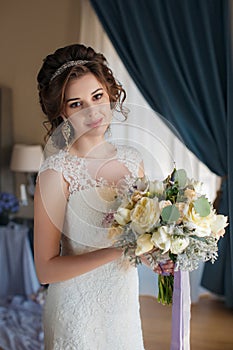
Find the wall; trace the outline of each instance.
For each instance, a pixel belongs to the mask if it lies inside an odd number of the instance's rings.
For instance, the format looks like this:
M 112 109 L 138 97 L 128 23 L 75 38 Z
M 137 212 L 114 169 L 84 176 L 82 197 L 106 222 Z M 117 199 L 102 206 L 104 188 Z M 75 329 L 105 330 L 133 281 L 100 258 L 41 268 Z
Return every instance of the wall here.
M 45 132 L 43 125 L 42 127 L 43 115 L 38 104 L 36 77 L 44 57 L 48 54 L 53 52 L 56 48 L 76 42 L 79 34 L 80 1 L 76 0 L 42 0 L 38 1 L 24 0 L 17 1 L 13 0 L 1 1 L 0 22 L 0 46 L 1 50 L 0 61 L 0 85 L 5 86 L 12 89 L 13 139 L 13 143 L 25 143 L 29 144 L 42 143 Z
M 42 124 L 44 117 L 39 105 L 38 100 L 36 77 L 45 56 L 53 52 L 58 48 L 76 42 L 79 36 L 80 18 L 80 0 L 42 0 L 38 1 L 24 0 L 17 1 L 13 0 L 4 1 L 2 0 L 0 14 L 0 86 L 4 86 L 11 89 L 12 101 L 12 105 L 10 109 L 12 116 L 12 122 L 9 116 L 9 124 L 11 123 L 13 143 L 39 144 L 43 144 L 44 140 L 45 130 Z M 19 187 L 21 183 L 26 183 L 26 178 L 24 173 L 14 173 L 14 190 L 16 195 L 20 198 Z M 33 202 L 29 199 L 29 205 L 25 207 L 21 206 L 17 216 L 21 217 L 33 217 Z M 1 130 L 1 133 L 5 135 L 7 130 Z M 1 191 L 8 190 L 7 188 L 2 188 Z M 9 131 L 9 125 L 5 128 Z

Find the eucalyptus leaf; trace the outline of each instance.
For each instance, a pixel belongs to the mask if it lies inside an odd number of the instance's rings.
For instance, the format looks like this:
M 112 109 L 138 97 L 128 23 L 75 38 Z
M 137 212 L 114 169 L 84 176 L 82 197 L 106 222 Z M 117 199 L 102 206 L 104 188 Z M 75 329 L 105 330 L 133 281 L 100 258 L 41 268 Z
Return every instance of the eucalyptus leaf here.
M 178 183 L 179 188 L 184 188 L 186 186 L 187 180 L 187 174 L 185 170 L 183 169 L 179 169 L 175 171 L 174 177 L 174 181 Z
M 180 215 L 180 213 L 178 209 L 175 205 L 172 205 L 164 207 L 161 213 L 162 220 L 167 223 L 170 223 L 175 222 L 179 219 Z
M 205 217 L 209 215 L 210 213 L 210 205 L 207 198 L 206 198 L 202 196 L 196 200 L 195 200 L 194 204 L 194 208 L 197 213 L 202 217 Z

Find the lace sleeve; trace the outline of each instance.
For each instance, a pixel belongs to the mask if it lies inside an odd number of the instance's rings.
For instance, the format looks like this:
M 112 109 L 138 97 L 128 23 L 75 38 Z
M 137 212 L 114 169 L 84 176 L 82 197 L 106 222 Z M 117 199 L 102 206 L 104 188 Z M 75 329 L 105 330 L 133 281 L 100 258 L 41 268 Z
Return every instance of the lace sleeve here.
M 62 173 L 63 177 L 68 184 L 70 184 L 71 180 L 69 175 L 67 171 L 66 170 L 66 156 L 64 152 L 65 151 L 60 151 L 60 152 L 47 158 L 42 164 L 38 174 L 39 175 L 43 172 L 47 170 L 53 170 L 57 172 Z
M 38 175 L 39 175 L 46 170 L 51 169 L 49 170 L 54 170 L 58 172 L 63 172 L 64 162 L 64 156 L 61 156 L 61 152 L 57 153 L 59 154 L 53 155 L 51 156 L 46 159 L 42 164 L 39 171 Z
M 85 188 L 90 188 L 91 185 L 95 184 L 95 182 L 89 175 L 85 165 L 85 159 L 80 158 L 70 155 L 66 151 L 61 150 L 56 154 L 52 155 L 47 158 L 42 165 L 39 172 L 39 176 L 43 172 L 47 170 L 53 170 L 57 172 L 62 174 L 64 180 L 67 181 L 69 194 L 71 194 Z

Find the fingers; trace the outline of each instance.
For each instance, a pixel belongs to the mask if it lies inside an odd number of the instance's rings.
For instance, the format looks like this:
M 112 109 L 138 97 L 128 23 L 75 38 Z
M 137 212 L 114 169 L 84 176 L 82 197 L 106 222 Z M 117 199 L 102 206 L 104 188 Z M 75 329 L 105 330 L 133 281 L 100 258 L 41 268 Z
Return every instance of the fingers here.
M 170 269 L 174 269 L 174 262 L 171 260 L 169 260 L 165 263 L 161 264 L 161 268 L 164 270 Z
M 153 269 L 154 272 L 159 274 L 168 275 L 174 275 L 174 263 L 172 260 L 168 260 L 164 263 L 159 264 L 157 262 Z M 151 263 L 148 260 L 146 255 L 142 255 L 141 257 L 141 261 L 146 265 L 150 267 L 151 267 Z
M 155 267 L 154 267 L 153 271 L 159 274 L 162 274 L 163 272 L 160 266 L 159 265 Z
M 168 260 L 166 263 L 157 265 L 154 269 L 155 272 L 159 274 L 168 275 L 173 275 L 174 273 L 174 262 L 172 260 Z
M 159 266 L 158 266 L 154 268 L 153 271 L 159 274 L 168 275 L 172 274 L 173 276 L 174 270 L 175 269 L 164 269 Z

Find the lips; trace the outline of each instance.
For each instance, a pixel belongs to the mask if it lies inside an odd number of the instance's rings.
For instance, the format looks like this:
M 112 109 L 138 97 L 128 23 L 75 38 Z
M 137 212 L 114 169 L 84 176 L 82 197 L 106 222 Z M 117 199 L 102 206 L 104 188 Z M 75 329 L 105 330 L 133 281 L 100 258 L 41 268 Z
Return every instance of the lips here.
M 92 123 L 87 124 L 87 126 L 91 128 L 95 128 L 101 125 L 103 118 L 101 118 L 97 119 L 97 120 L 92 122 Z

